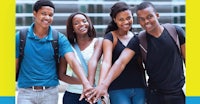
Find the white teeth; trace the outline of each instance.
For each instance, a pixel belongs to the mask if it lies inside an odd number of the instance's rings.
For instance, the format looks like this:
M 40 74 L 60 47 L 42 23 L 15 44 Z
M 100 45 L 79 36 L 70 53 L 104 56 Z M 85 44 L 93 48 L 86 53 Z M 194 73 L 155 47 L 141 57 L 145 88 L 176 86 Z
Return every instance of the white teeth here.
M 147 28 L 151 27 L 151 24 L 148 24 L 144 26 Z
M 78 30 L 83 31 L 87 30 L 87 28 L 83 27 L 82 27 Z
M 129 28 L 131 26 L 129 25 L 124 25 L 121 27 L 125 28 Z
M 48 24 L 50 22 L 46 21 L 43 21 L 43 23 Z

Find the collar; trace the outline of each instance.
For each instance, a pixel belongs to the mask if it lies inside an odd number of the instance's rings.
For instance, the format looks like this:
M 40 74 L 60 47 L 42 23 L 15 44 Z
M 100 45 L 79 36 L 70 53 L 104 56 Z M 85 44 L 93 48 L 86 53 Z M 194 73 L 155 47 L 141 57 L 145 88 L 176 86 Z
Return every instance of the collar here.
M 28 30 L 28 34 L 27 37 L 33 39 L 43 40 L 52 41 L 53 39 L 52 28 L 50 25 L 49 27 L 47 36 L 41 39 L 39 38 L 35 35 L 34 34 L 34 24 L 36 23 L 32 23 Z

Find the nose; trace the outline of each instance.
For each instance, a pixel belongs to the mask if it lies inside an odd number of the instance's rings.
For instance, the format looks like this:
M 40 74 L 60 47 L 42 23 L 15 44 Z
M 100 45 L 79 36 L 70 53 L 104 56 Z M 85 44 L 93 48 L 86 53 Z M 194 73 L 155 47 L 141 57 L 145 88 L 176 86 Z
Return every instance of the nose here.
M 124 20 L 123 24 L 124 23 L 125 24 L 129 23 L 129 20 Z
M 80 22 L 81 27 L 83 25 L 85 24 L 82 22 Z
M 46 14 L 45 19 L 50 19 L 50 17 L 51 16 L 47 15 Z
M 150 21 L 147 19 L 145 19 L 145 23 L 148 23 Z

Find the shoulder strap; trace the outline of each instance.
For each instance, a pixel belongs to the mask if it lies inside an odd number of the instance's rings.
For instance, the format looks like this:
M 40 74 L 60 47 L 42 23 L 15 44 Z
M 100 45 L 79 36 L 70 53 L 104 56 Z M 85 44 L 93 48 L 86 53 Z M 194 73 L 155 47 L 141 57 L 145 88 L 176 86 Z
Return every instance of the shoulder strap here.
M 24 54 L 24 49 L 26 41 L 26 39 L 28 28 L 24 28 L 26 29 L 21 29 L 20 32 L 20 54 L 19 59 L 20 61 L 18 62 L 21 62 L 23 58 Z
M 163 26 L 167 29 L 167 30 L 172 38 L 173 38 L 176 43 L 176 45 L 177 45 L 180 52 L 181 54 L 180 44 L 178 36 L 178 34 L 174 25 L 167 23 L 162 25 Z
M 79 47 L 77 43 L 75 43 L 74 46 L 75 49 L 79 58 L 81 62 L 81 64 L 83 67 L 86 74 L 87 76 L 88 74 L 88 67 L 85 60 L 84 59 Z
M 138 36 L 140 43 L 141 44 L 139 44 L 142 56 L 143 61 L 146 62 L 147 46 L 147 42 L 146 35 L 146 31 L 141 31 Z
M 16 82 L 18 80 L 18 76 L 21 64 L 24 54 L 24 49 L 26 41 L 26 39 L 28 28 L 24 28 L 24 29 L 19 30 L 20 44 L 20 52 L 19 59 L 18 63 L 19 61 L 18 66 L 19 66 L 17 71 L 16 78 Z
M 56 62 L 57 72 L 59 68 L 59 52 L 58 39 L 59 35 L 58 31 L 53 29 L 52 31 L 53 39 L 51 42 L 52 46 L 54 50 L 54 58 Z

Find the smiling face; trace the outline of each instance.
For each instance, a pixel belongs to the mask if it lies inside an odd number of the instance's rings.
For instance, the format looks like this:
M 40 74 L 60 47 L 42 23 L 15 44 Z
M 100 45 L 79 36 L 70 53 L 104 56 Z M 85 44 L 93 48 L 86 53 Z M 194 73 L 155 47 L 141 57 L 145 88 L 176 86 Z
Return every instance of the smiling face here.
M 126 32 L 130 30 L 132 26 L 133 22 L 133 18 L 132 14 L 130 10 L 127 10 L 119 12 L 116 16 L 117 17 L 113 19 L 117 25 L 118 29 L 123 30 L 121 31 L 126 31 Z
M 75 33 L 78 35 L 81 34 L 79 35 L 84 35 L 88 34 L 89 24 L 88 19 L 87 21 L 86 17 L 81 14 L 78 14 L 74 16 L 72 20 L 73 28 Z
M 143 29 L 145 29 L 147 32 L 152 33 L 150 32 L 155 31 L 156 27 L 160 26 L 159 25 L 158 18 L 159 18 L 159 14 L 156 12 L 154 10 L 151 6 L 148 7 L 144 9 L 140 10 L 137 11 L 137 16 L 139 24 L 141 25 Z
M 46 29 L 50 27 L 49 26 L 52 24 L 53 20 L 54 10 L 52 7 L 48 6 L 43 6 L 36 12 L 35 10 L 33 13 L 35 21 L 35 24 L 37 27 Z

